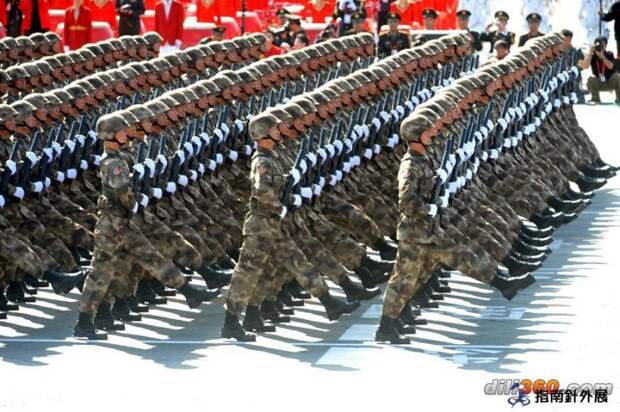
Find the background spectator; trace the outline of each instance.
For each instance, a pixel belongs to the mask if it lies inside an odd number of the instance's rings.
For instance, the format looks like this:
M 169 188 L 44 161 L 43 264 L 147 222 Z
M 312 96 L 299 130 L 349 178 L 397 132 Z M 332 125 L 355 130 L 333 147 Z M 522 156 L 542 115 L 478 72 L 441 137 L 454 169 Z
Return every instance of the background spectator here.
M 100 21 L 107 22 L 111 28 L 114 33 L 118 33 L 117 16 L 115 7 L 114 0 L 84 0 L 85 7 L 89 8 L 91 12 L 91 16 L 93 21 Z
M 47 0 L 20 0 L 19 4 L 23 13 L 22 30 L 22 34 L 27 35 L 38 32 L 44 32 L 49 31 L 49 13 Z
M 141 28 L 140 16 L 144 13 L 145 9 L 143 0 L 116 0 L 116 10 L 119 16 L 118 25 L 118 32 L 120 36 L 125 35 L 136 35 L 140 34 Z
M 615 2 L 610 8 L 607 13 L 599 11 L 600 16 L 603 21 L 608 22 L 614 21 L 614 34 L 616 42 L 617 50 L 617 59 L 620 59 L 620 2 Z
M 74 0 L 74 6 L 66 9 L 64 19 L 64 33 L 63 35 L 65 48 L 69 50 L 74 50 L 79 48 L 88 43 L 92 42 L 92 21 L 91 10 L 88 8 L 83 6 L 83 0 Z
M 178 0 L 164 0 L 157 3 L 155 10 L 155 31 L 163 37 L 162 44 L 162 48 L 171 47 L 180 49 L 182 44 L 184 15 L 183 5 Z
M 616 94 L 615 104 L 620 105 L 620 74 L 617 73 L 614 66 L 614 54 L 606 49 L 607 41 L 606 37 L 600 37 L 595 40 L 594 44 L 590 49 L 580 67 L 586 70 L 589 65 L 592 71 L 592 76 L 588 79 L 587 84 L 588 89 L 591 94 L 591 103 L 600 103 L 600 91 L 609 91 L 614 90 Z

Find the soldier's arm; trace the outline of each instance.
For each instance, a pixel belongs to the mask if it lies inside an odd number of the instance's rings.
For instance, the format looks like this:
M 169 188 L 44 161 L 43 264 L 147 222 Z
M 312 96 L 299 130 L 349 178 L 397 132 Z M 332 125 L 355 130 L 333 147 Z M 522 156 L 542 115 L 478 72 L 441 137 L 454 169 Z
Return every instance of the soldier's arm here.
M 427 216 L 431 210 L 431 207 L 422 197 L 419 190 L 420 184 L 424 178 L 422 169 L 419 167 L 404 167 L 399 172 L 399 184 L 400 188 L 399 201 L 399 211 L 404 214 L 411 217 L 416 216 Z
M 271 211 L 275 214 L 279 214 L 283 208 L 280 199 L 279 187 L 276 187 L 275 181 L 277 172 L 271 162 L 259 157 L 255 159 L 251 174 L 252 184 L 252 195 L 261 209 Z M 283 180 L 283 176 L 279 176 Z

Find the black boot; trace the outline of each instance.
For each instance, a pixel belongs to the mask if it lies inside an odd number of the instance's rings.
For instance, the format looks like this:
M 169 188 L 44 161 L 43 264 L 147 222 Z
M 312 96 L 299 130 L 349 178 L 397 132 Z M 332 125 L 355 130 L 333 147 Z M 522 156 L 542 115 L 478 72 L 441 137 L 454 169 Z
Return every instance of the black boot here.
M 149 312 L 149 306 L 147 305 L 141 304 L 136 297 L 132 295 L 126 299 L 127 304 L 131 312 L 141 313 L 145 313 Z
M 236 264 L 230 257 L 226 256 L 216 262 L 216 265 L 223 269 L 227 270 L 231 270 L 235 268 Z
M 176 290 L 167 288 L 158 280 L 154 278 L 153 277 L 150 281 L 152 290 L 154 291 L 156 295 L 166 297 L 171 297 L 176 295 Z
M 278 300 L 284 304 L 285 305 L 291 307 L 300 307 L 305 305 L 304 301 L 302 300 L 294 300 L 289 292 L 287 287 L 283 287 L 278 293 Z
M 580 207 L 583 202 L 580 200 L 561 199 L 555 196 L 548 198 L 548 204 L 556 210 L 563 212 L 573 212 L 579 207 Z
M 7 318 L 7 313 L 6 313 L 2 311 L 0 311 L 0 320 L 3 320 Z
M 97 312 L 94 318 L 94 324 L 97 329 L 101 329 L 109 332 L 112 331 L 120 331 L 125 330 L 125 325 L 122 323 L 114 320 L 110 310 L 110 304 L 106 302 L 102 302 L 97 309 Z
M 34 288 L 40 288 L 49 286 L 49 282 L 38 279 L 30 274 L 26 274 L 23 278 L 24 282 L 28 285 Z
M 397 252 L 397 248 L 393 247 L 389 243 L 382 239 L 374 244 L 371 248 L 378 251 L 382 260 L 387 260 L 392 261 L 396 259 Z
M 503 259 L 501 263 L 507 268 L 511 276 L 521 276 L 531 272 L 539 268 L 541 264 L 533 264 L 526 262 L 521 261 L 517 259 L 513 256 L 509 254 Z
M 87 274 L 81 271 L 74 275 L 70 275 L 50 269 L 46 271 L 43 275 L 43 279 L 49 282 L 53 289 L 56 294 L 68 294 L 71 290 L 84 282 L 86 275 Z
M 532 226 L 522 225 L 520 229 L 520 233 L 528 237 L 541 238 L 551 237 L 551 235 L 557 230 L 553 226 L 549 226 L 540 228 L 532 223 Z
M 521 254 L 531 256 L 536 256 L 542 254 L 550 254 L 550 249 L 546 247 L 542 246 L 538 246 L 530 244 L 519 238 L 518 238 L 512 243 L 513 250 Z
M 433 277 L 432 286 L 433 290 L 434 290 L 439 293 L 445 294 L 451 292 L 451 288 L 448 285 L 447 281 L 442 281 L 438 275 L 434 275 Z
M 301 299 L 311 299 L 311 295 L 303 289 L 297 280 L 294 279 L 294 280 L 288 283 L 288 289 L 290 293 L 294 298 Z
M 427 320 L 420 318 L 416 315 L 414 310 L 408 302 L 403 308 L 400 314 L 399 318 L 404 324 L 409 325 L 423 325 L 427 324 Z
M 337 299 L 330 295 L 328 291 L 326 293 L 319 297 L 319 299 L 324 306 L 328 319 L 332 321 L 339 319 L 341 315 L 345 314 L 349 314 L 356 310 L 360 305 L 359 301 L 351 302 L 344 302 Z
M 111 313 L 114 319 L 119 320 L 123 322 L 136 322 L 142 320 L 142 316 L 139 314 L 131 314 L 129 306 L 126 299 L 116 297 L 112 308 Z
M 178 290 L 185 298 L 188 305 L 192 309 L 197 307 L 203 302 L 209 301 L 216 297 L 220 295 L 221 291 L 220 289 L 212 290 L 203 289 L 192 285 L 187 283 L 178 289 Z
M 366 289 L 352 282 L 348 276 L 344 276 L 340 283 L 340 285 L 344 292 L 348 301 L 351 302 L 353 301 L 370 300 L 377 296 L 381 293 L 381 288 Z
M 74 326 L 73 336 L 78 337 L 85 337 L 91 340 L 107 340 L 107 334 L 103 331 L 97 330 L 93 322 L 93 316 L 89 314 L 85 313 L 80 313 L 78 321 L 75 327 Z
M 416 333 L 416 329 L 414 325 L 408 325 L 399 319 L 396 319 L 395 325 L 399 334 L 406 335 L 410 334 L 414 334 Z
M 273 323 L 290 323 L 291 320 L 290 316 L 283 316 L 279 311 L 274 301 L 265 300 L 262 304 L 260 309 L 261 315 L 263 318 L 268 320 Z
M 607 180 L 598 178 L 591 178 L 583 176 L 575 181 L 581 191 L 585 192 L 589 192 L 600 188 L 604 186 L 607 182 Z
M 568 192 L 564 194 L 564 197 L 568 199 L 581 200 L 588 201 L 586 200 L 590 200 L 595 197 L 595 193 L 591 191 L 588 192 L 574 191 L 570 188 Z
M 369 270 L 365 268 L 360 266 L 360 267 L 356 269 L 354 273 L 355 273 L 357 277 L 361 280 L 362 284 L 365 288 L 372 288 L 376 286 L 377 282 L 375 278 Z
M 431 308 L 438 308 L 439 306 L 437 302 L 432 301 L 431 297 L 427 294 L 424 288 L 420 288 L 414 295 L 411 301 L 415 305 L 426 309 Z
M 19 310 L 19 306 L 16 304 L 10 303 L 7 299 L 4 292 L 4 288 L 0 286 L 0 311 L 5 312 L 11 311 L 15 311 Z
M 283 302 L 280 300 L 278 296 L 277 295 L 273 301 L 277 310 L 282 314 L 291 316 L 295 314 L 294 308 L 285 306 Z
M 162 297 L 157 297 L 152 288 L 149 280 L 145 279 L 141 279 L 139 283 L 135 294 L 136 298 L 142 303 L 155 305 L 167 303 L 167 299 Z
M 19 282 L 10 282 L 6 292 L 6 296 L 10 301 L 18 303 L 31 303 L 36 301 L 35 297 L 25 294 L 23 289 L 22 282 L 18 281 Z
M 540 247 L 546 246 L 552 243 L 554 238 L 550 237 L 532 237 L 527 235 L 522 232 L 521 231 L 518 235 L 519 239 L 523 242 L 529 245 Z
M 256 342 L 256 335 L 247 333 L 241 325 L 238 316 L 229 312 L 225 312 L 225 321 L 224 326 L 221 331 L 221 338 L 233 338 L 240 342 Z
M 272 332 L 276 331 L 275 325 L 266 325 L 260 313 L 258 306 L 249 305 L 246 307 L 246 311 L 243 323 L 243 328 L 248 331 L 259 332 L 257 333 Z
M 207 264 L 203 264 L 197 271 L 204 280 L 208 288 L 212 289 L 216 289 L 224 287 L 230 283 L 231 275 L 216 270 Z
M 529 286 L 535 282 L 535 278 L 530 274 L 524 276 L 518 277 L 512 277 L 506 278 L 504 273 L 496 275 L 496 276 L 491 283 L 491 287 L 492 286 L 499 290 L 502 294 L 507 300 L 511 300 L 520 290 L 524 289 Z
M 367 269 L 373 276 L 376 285 L 386 282 L 389 280 L 391 272 L 393 268 L 393 263 L 374 261 L 376 260 L 370 259 L 367 255 L 363 255 L 361 263 L 361 266 Z
M 379 327 L 375 335 L 375 341 L 380 342 L 388 342 L 392 344 L 408 344 L 411 342 L 409 338 L 401 335 L 398 331 L 397 326 L 397 319 L 391 319 L 386 316 L 382 316 Z

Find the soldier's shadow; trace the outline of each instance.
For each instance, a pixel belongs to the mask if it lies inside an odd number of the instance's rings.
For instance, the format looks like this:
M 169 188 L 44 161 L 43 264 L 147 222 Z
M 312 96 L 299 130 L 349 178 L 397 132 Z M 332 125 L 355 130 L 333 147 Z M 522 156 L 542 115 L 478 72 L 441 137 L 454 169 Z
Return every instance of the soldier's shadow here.
M 603 211 L 617 211 L 620 207 L 620 197 L 607 190 L 598 191 L 591 206 L 575 221 L 559 229 L 554 236 L 556 249 L 536 275 L 538 282 L 509 302 L 505 301 L 500 294 L 483 285 L 461 275 L 456 275 L 449 281 L 453 291 L 438 309 L 424 310 L 424 316 L 430 320 L 429 325 L 418 327 L 418 334 L 411 336 L 415 344 L 397 347 L 414 355 L 437 356 L 462 368 L 499 373 L 516 372 L 528 353 L 558 350 L 562 343 L 559 336 L 576 315 L 570 296 L 564 295 L 562 286 L 570 284 L 583 275 L 584 268 L 593 267 L 597 262 L 591 255 L 595 247 L 590 244 L 602 238 L 601 230 L 608 228 L 610 223 Z M 8 320 L 0 321 L 0 360 L 24 366 L 42 366 L 52 362 L 54 357 L 66 354 L 65 347 L 76 345 L 99 345 L 116 349 L 170 368 L 183 369 L 194 368 L 192 361 L 203 358 L 210 348 L 239 344 L 219 339 L 219 329 L 223 322 L 222 297 L 196 310 L 188 310 L 176 296 L 170 304 L 154 308 L 144 316 L 144 321 L 128 325 L 127 331 L 115 333 L 109 342 L 85 342 L 70 338 L 77 311 L 77 293 L 65 298 L 41 291 L 38 303 L 25 305 L 23 310 L 10 314 Z M 373 345 L 371 341 L 379 318 L 359 318 L 359 314 L 331 323 L 326 321 L 320 305 L 313 302 L 298 310 L 293 323 L 278 326 L 278 333 L 261 336 L 256 344 L 241 345 L 248 350 L 289 358 L 320 368 L 344 371 L 356 371 L 360 365 L 339 360 L 337 356 L 324 358 L 327 352 L 334 347 L 348 348 L 352 351 L 368 348 L 380 350 L 385 347 Z M 351 339 L 348 329 L 359 326 L 364 332 L 360 338 Z M 380 307 L 380 298 L 359 308 L 358 313 L 363 313 L 372 306 Z

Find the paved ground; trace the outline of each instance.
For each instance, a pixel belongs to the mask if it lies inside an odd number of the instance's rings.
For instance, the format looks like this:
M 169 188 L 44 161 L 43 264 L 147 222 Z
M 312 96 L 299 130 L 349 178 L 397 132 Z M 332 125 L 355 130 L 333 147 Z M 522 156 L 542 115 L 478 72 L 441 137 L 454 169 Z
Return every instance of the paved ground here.
M 596 195 L 592 206 L 575 221 L 557 232 L 553 254 L 536 276 L 538 283 L 509 303 L 488 287 L 455 273 L 450 283 L 454 291 L 439 308 L 424 313 L 430 325 L 421 327 L 412 345 L 403 348 L 375 344 L 372 339 L 380 311 L 380 298 L 363 306 L 355 315 L 332 325 L 322 315 L 320 307 L 314 300 L 298 310 L 295 321 L 253 344 L 241 345 L 217 339 L 223 318 L 221 301 L 204 306 L 201 310 L 188 310 L 174 297 L 172 303 L 152 310 L 143 321 L 111 337 L 107 343 L 86 343 L 69 337 L 76 314 L 76 295 L 61 297 L 42 291 L 37 302 L 26 306 L 0 323 L 0 410 L 15 411 L 98 410 L 207 410 L 223 406 L 235 410 L 273 411 L 414 409 L 430 406 L 496 411 L 508 408 L 507 396 L 484 396 L 483 387 L 493 379 L 529 378 L 558 379 L 563 386 L 571 382 L 610 382 L 620 386 L 620 371 L 617 355 L 620 339 L 617 317 L 620 312 L 618 269 L 620 265 L 620 178 L 616 178 Z M 620 165 L 620 146 L 617 127 L 612 123 L 620 113 L 619 107 L 612 106 L 578 107 L 580 120 L 608 160 Z M 620 395 L 613 393 L 607 405 L 564 405 L 560 409 L 620 411 Z M 530 408 L 547 409 L 532 401 Z

